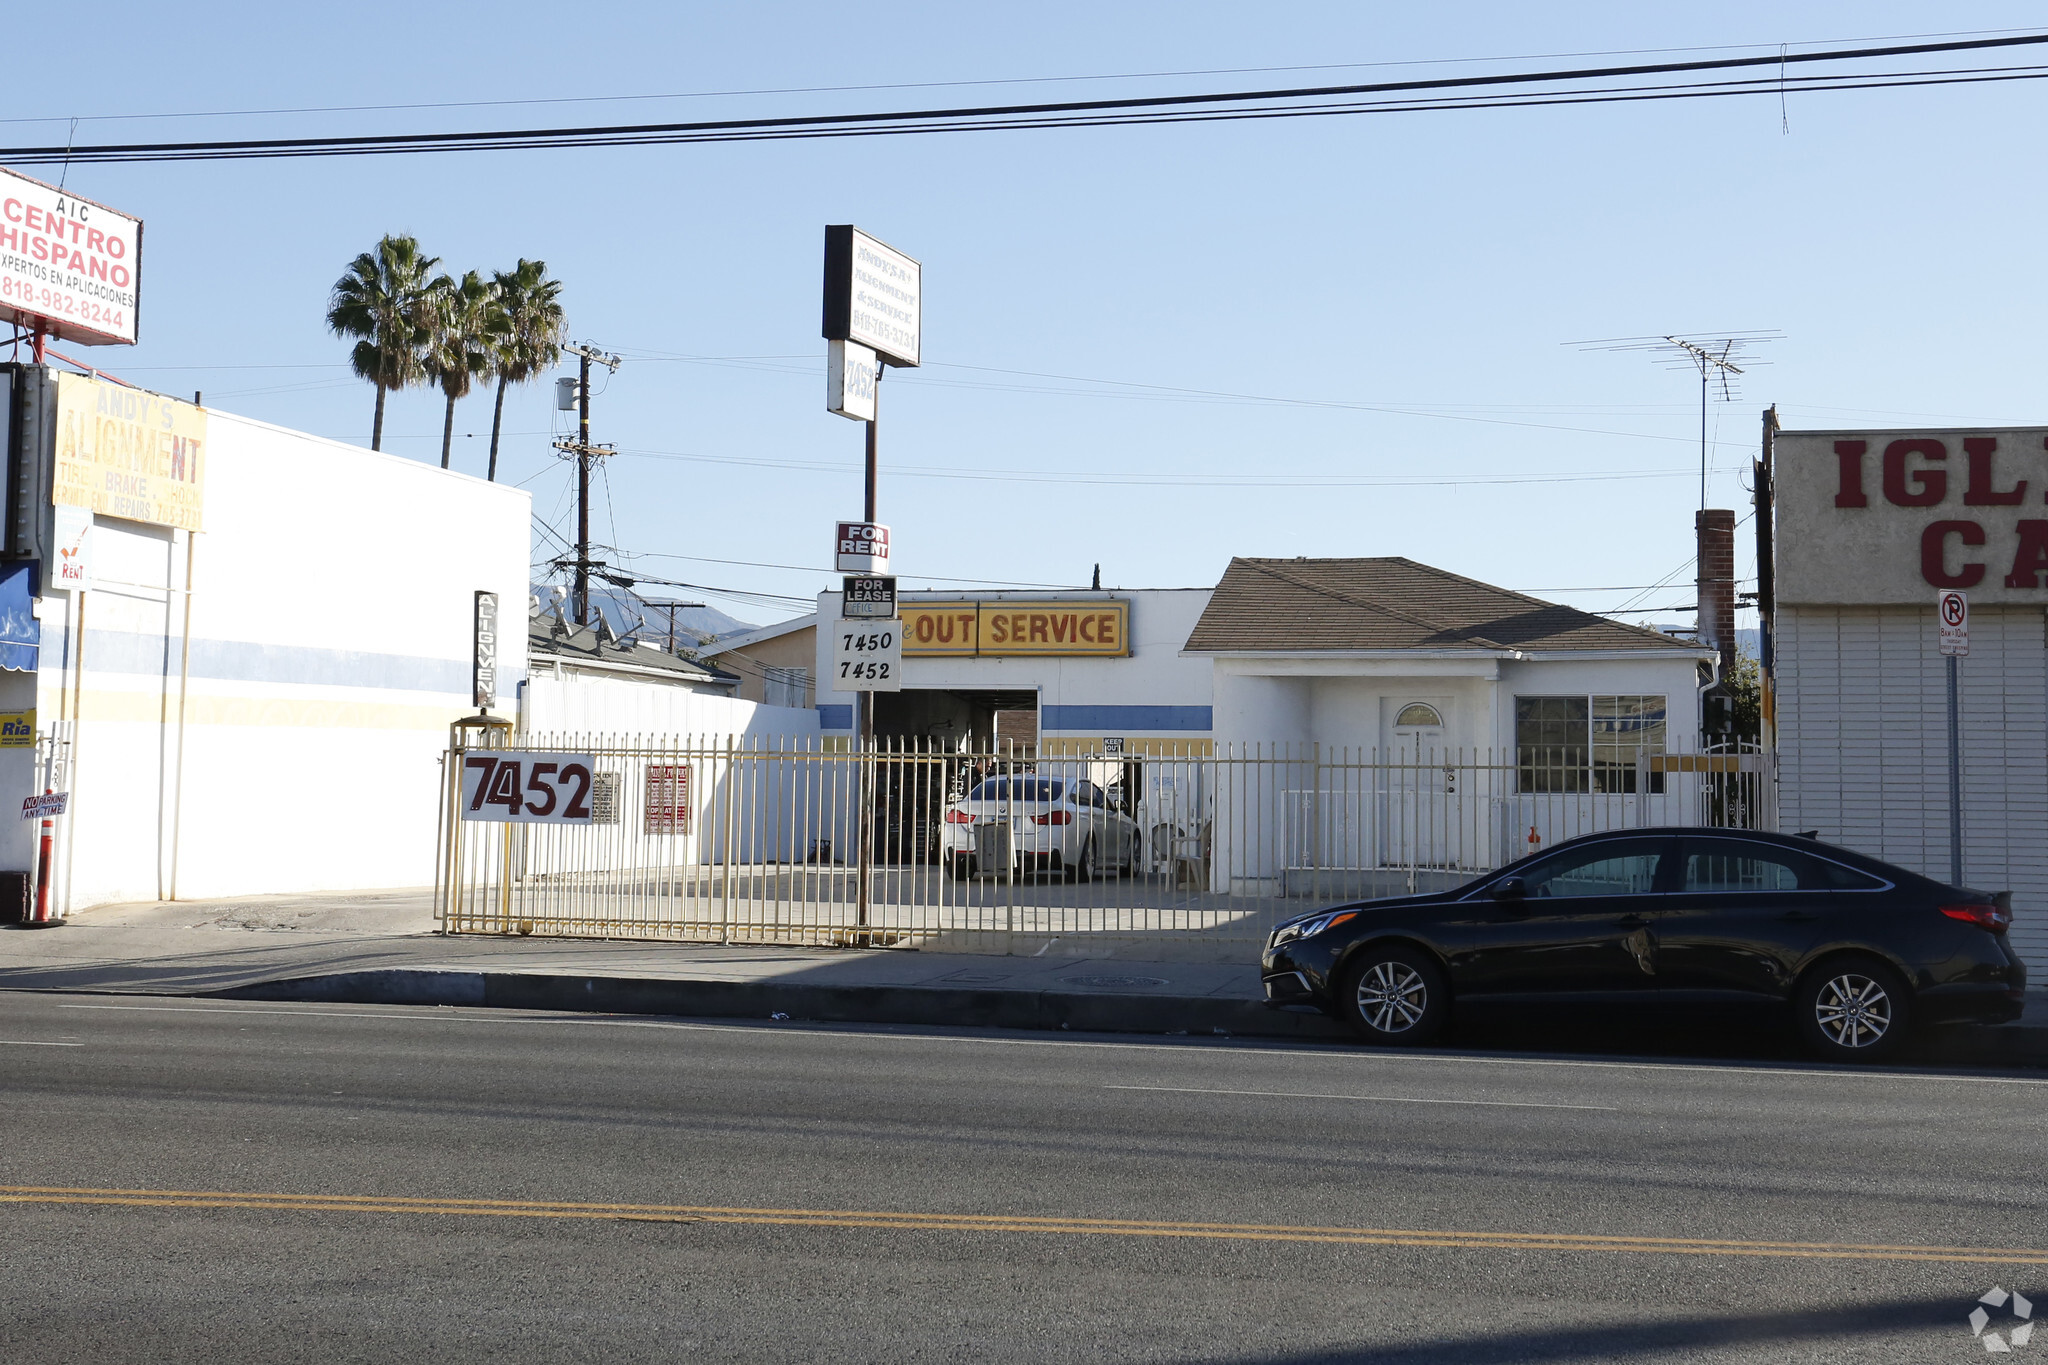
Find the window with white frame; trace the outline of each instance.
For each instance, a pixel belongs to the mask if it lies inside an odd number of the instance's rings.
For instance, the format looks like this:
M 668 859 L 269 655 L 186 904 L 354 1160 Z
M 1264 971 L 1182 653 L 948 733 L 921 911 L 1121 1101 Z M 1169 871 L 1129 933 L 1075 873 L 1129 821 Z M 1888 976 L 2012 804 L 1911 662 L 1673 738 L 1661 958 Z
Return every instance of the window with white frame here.
M 805 668 L 789 668 L 767 665 L 762 667 L 764 704 L 802 708 L 810 705 L 811 671 Z
M 1649 770 L 1648 758 L 1666 752 L 1668 698 L 1662 695 L 1593 695 L 1575 696 L 1516 697 L 1515 708 L 1518 786 L 1525 793 L 1661 793 L 1664 789 L 1663 773 Z

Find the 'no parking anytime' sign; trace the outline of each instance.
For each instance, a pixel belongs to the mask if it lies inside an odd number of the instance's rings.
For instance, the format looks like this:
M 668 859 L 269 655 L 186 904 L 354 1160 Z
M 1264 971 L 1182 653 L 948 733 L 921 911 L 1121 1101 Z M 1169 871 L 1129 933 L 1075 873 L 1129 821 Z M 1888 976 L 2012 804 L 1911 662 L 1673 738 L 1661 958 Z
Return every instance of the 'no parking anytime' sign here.
M 462 755 L 462 821 L 558 824 L 595 824 L 592 798 L 594 761 L 590 754 L 523 751 L 495 751 Z

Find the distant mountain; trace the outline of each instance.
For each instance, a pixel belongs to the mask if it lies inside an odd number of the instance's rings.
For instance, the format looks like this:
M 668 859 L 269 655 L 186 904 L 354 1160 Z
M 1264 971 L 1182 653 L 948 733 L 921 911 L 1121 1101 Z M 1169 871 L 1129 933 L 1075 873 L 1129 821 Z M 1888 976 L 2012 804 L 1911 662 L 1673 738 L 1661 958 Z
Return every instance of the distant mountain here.
M 605 618 L 616 635 L 623 637 L 637 630 L 636 638 L 666 642 L 669 630 L 669 612 L 646 604 L 624 590 L 608 587 L 592 587 L 591 607 Z M 688 607 L 675 610 L 675 630 L 679 644 L 695 645 L 702 641 L 752 629 L 754 624 L 741 621 L 711 607 Z M 542 608 L 552 611 L 555 603 L 554 585 L 536 584 L 529 589 Z

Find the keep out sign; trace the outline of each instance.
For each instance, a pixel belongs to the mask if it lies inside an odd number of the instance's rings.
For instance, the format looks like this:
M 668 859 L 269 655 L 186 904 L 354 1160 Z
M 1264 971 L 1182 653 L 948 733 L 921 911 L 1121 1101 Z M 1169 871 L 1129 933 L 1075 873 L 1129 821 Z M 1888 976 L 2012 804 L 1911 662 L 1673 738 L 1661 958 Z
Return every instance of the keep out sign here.
M 462 755 L 462 821 L 558 824 L 591 824 L 596 820 L 592 797 L 594 763 L 592 755 L 526 751 L 496 751 Z

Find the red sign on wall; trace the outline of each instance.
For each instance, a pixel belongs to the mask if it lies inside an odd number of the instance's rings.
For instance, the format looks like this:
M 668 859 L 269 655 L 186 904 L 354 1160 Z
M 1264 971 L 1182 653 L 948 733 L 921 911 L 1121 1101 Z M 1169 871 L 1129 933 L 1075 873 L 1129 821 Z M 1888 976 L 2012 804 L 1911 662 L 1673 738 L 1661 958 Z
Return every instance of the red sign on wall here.
M 690 829 L 691 795 L 691 767 L 686 764 L 674 765 L 650 765 L 646 770 L 644 792 L 645 833 L 649 835 L 687 834 Z

